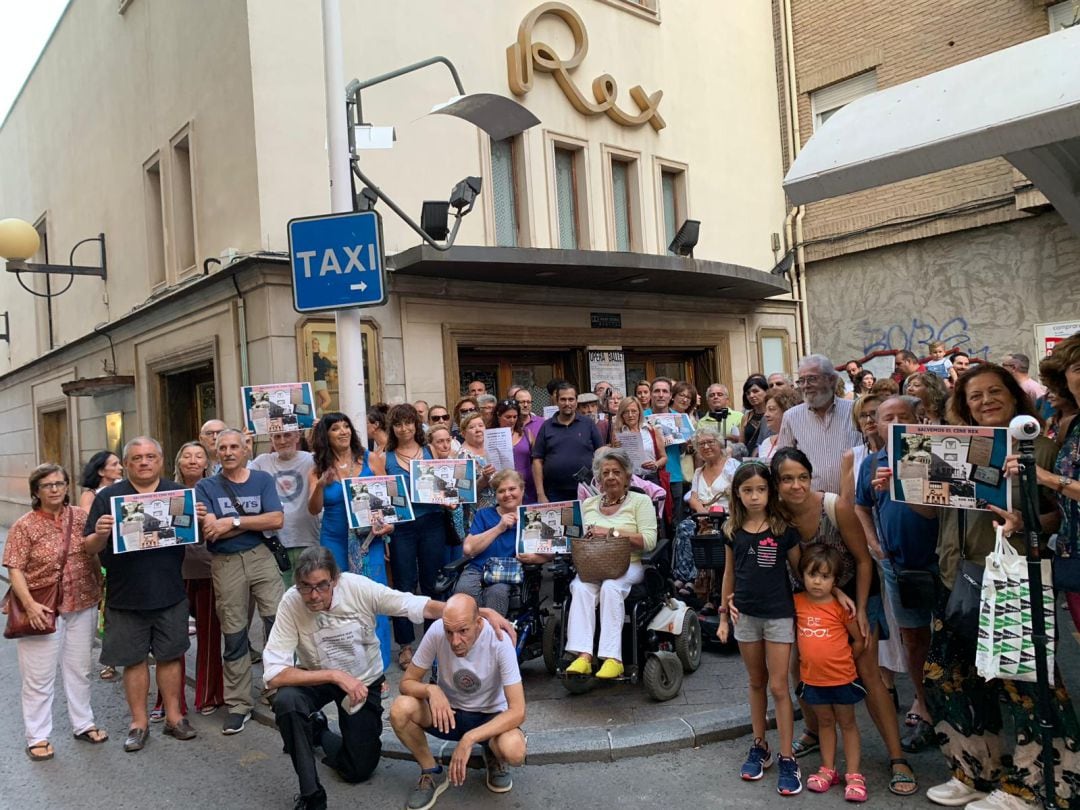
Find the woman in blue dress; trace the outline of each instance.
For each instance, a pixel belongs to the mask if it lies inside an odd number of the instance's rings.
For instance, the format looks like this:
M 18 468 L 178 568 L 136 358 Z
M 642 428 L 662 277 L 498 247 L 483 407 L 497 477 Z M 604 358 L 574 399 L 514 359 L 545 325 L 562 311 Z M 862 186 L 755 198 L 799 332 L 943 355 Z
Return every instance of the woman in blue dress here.
M 347 478 L 383 474 L 381 459 L 363 450 L 358 436 L 348 416 L 339 412 L 331 412 L 323 416 L 312 431 L 312 450 L 315 462 L 309 481 L 309 510 L 313 515 L 322 512 L 320 543 L 331 551 L 340 570 L 363 575 L 383 585 L 388 585 L 386 570 L 386 535 L 394 529 L 390 524 L 370 531 L 371 539 L 367 542 L 369 531 L 350 530 L 346 513 L 344 488 L 339 483 Z M 390 620 L 387 616 L 378 616 L 376 626 L 384 669 L 389 668 L 391 643 Z
M 396 589 L 411 594 L 419 583 L 420 593 L 433 598 L 440 596 L 435 586 L 438 573 L 443 564 L 446 541 L 442 506 L 429 504 L 413 504 L 415 520 L 397 524 L 390 548 L 390 565 Z M 412 461 L 434 458 L 428 447 L 420 418 L 415 408 L 409 404 L 397 404 L 391 409 L 387 418 L 389 436 L 387 441 L 385 462 L 387 475 L 399 475 L 404 477 L 406 491 L 410 490 L 411 482 L 410 470 Z M 398 664 L 404 670 L 412 660 L 415 631 L 410 620 L 406 617 L 392 619 L 395 640 L 400 646 Z

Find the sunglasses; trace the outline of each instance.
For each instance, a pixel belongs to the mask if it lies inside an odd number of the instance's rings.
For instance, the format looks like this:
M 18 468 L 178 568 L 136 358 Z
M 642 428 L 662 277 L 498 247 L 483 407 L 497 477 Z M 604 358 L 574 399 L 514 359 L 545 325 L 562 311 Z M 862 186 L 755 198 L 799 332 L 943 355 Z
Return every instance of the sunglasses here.
M 435 422 L 444 421 L 449 421 L 450 419 L 449 414 L 442 414 L 438 415 L 429 415 L 429 421 Z

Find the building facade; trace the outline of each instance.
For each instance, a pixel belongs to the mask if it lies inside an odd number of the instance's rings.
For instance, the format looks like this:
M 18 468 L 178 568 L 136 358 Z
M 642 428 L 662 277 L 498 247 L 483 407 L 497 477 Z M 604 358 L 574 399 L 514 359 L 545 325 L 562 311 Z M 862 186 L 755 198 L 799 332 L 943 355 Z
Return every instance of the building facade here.
M 768 273 L 781 256 L 786 211 L 772 18 L 767 4 L 660 0 L 510 0 L 477 8 L 409 0 L 376 7 L 342 4 L 346 76 L 364 79 L 441 53 L 454 62 L 467 91 L 512 95 L 542 122 L 514 138 L 497 142 L 460 119 L 426 113 L 455 90 L 439 64 L 363 91 L 364 121 L 397 127 L 394 149 L 358 153 L 363 171 L 418 220 L 422 200 L 441 199 L 466 175 L 484 178 L 480 197 L 449 253 L 419 246 L 418 237 L 381 204 L 391 294 L 385 306 L 363 311 L 368 401 L 424 400 L 454 404 L 466 380 L 479 376 L 500 394 L 512 383 L 541 389 L 552 376 L 590 385 L 589 349 L 621 351 L 625 383 L 664 374 L 693 381 L 739 383 L 751 370 L 790 370 L 797 352 L 798 312 L 783 277 Z M 105 233 L 108 278 L 76 277 L 68 291 L 49 299 L 30 296 L 12 273 L 0 274 L 0 293 L 9 312 L 10 340 L 0 365 L 0 523 L 7 523 L 27 508 L 26 476 L 37 462 L 56 459 L 75 469 L 94 452 L 144 432 L 163 438 L 167 457 L 209 417 L 240 422 L 240 385 L 314 379 L 316 354 L 334 364 L 338 354 L 332 313 L 306 317 L 293 311 L 286 224 L 293 217 L 327 213 L 329 204 L 321 21 L 317 4 L 200 0 L 73 0 L 0 131 L 0 215 L 33 222 L 44 239 L 36 261 L 63 262 L 79 239 Z M 668 254 L 670 240 L 687 218 L 702 222 L 693 258 Z M 93 264 L 92 243 L 75 251 L 75 264 Z M 45 279 L 23 274 L 22 283 L 44 293 Z M 337 405 L 334 365 L 325 377 Z M 62 288 L 67 278 L 49 278 L 50 293 Z
M 939 339 L 979 357 L 996 360 L 1011 350 L 1039 357 L 1034 328 L 1037 324 L 1080 321 L 1080 293 L 1070 281 L 1080 267 L 1080 239 L 1050 207 L 1045 197 L 1002 158 L 977 163 L 812 204 L 792 211 L 792 228 L 801 247 L 794 270 L 805 293 L 810 346 L 840 362 L 888 349 L 908 349 L 925 356 L 928 342 Z M 993 0 L 983 3 L 910 2 L 902 4 L 784 0 L 774 5 L 781 94 L 789 109 L 783 120 L 785 165 L 827 118 L 852 100 L 1041 36 L 1050 36 L 1080 16 L 1080 5 L 1073 0 Z

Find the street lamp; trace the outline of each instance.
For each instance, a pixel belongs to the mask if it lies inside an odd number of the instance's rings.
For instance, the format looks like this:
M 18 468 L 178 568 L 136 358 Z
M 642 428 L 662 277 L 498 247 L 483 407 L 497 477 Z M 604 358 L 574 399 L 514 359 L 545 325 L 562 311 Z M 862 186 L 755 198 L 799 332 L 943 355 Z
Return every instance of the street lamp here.
M 450 115 L 470 122 L 496 140 L 512 137 L 539 123 L 539 119 L 526 108 L 512 99 L 492 93 L 466 94 L 458 73 L 452 62 L 444 56 L 435 56 L 362 81 L 355 79 L 346 86 L 346 100 L 350 158 L 352 173 L 364 184 L 358 201 L 354 186 L 353 196 L 359 210 L 369 210 L 374 207 L 374 198 L 382 201 L 426 243 L 437 250 L 446 251 L 452 247 L 463 217 L 471 211 L 482 186 L 481 178 L 469 176 L 454 186 L 449 202 L 425 200 L 419 225 L 359 168 L 357 150 L 373 148 L 391 148 L 396 137 L 392 128 L 371 126 L 363 120 L 361 94 L 363 90 L 434 64 L 444 64 L 449 71 L 458 94 L 449 100 L 432 108 L 429 114 Z M 454 209 L 455 224 L 448 228 L 449 207 Z

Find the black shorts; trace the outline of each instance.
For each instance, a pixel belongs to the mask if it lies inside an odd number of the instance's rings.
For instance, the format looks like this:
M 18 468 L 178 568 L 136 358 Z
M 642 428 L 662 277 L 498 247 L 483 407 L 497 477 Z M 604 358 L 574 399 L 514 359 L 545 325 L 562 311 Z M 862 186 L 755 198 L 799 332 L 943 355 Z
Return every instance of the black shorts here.
M 144 661 L 152 653 L 156 661 L 166 662 L 179 658 L 186 653 L 190 645 L 188 633 L 188 602 L 186 597 L 171 607 L 155 610 L 127 610 L 105 607 L 104 634 L 100 659 L 102 665 L 117 667 L 134 666 Z
M 428 734 L 441 739 L 452 741 L 460 741 L 466 733 L 483 725 L 500 713 L 488 713 L 454 709 L 455 724 L 453 729 L 445 733 L 433 726 L 425 729 Z

